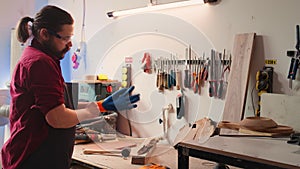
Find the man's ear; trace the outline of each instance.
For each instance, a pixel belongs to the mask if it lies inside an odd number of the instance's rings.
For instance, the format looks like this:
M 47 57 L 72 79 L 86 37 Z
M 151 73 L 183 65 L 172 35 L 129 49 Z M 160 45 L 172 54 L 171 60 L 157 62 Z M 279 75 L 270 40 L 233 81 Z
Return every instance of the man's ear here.
M 43 40 L 48 40 L 50 38 L 50 34 L 49 34 L 47 29 L 43 28 L 42 28 L 39 33 L 40 38 Z

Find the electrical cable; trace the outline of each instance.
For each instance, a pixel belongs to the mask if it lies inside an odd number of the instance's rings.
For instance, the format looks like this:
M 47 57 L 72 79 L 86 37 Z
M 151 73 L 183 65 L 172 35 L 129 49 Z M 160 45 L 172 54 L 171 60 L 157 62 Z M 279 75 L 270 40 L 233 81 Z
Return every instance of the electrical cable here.
M 80 52 L 84 62 L 85 70 L 87 69 L 86 52 L 86 44 L 87 46 L 85 39 L 86 41 L 85 36 L 85 22 L 86 16 L 85 18 L 86 12 L 86 2 L 87 1 L 83 0 L 83 14 L 82 25 L 81 36 L 81 40 L 80 44 L 81 52 Z
M 86 59 L 86 47 L 87 45 L 85 41 L 85 24 L 86 6 L 86 2 L 87 1 L 83 0 L 83 6 L 82 13 L 83 11 L 82 18 L 83 16 L 82 20 L 81 35 L 79 44 L 76 50 L 72 56 L 73 68 L 73 69 L 77 69 L 79 67 L 80 63 L 79 64 L 80 58 L 83 58 L 84 65 L 86 71 L 87 66 Z
M 83 17 L 82 21 L 81 36 L 81 41 L 85 41 L 85 22 L 86 8 L 86 2 L 87 1 L 83 0 Z

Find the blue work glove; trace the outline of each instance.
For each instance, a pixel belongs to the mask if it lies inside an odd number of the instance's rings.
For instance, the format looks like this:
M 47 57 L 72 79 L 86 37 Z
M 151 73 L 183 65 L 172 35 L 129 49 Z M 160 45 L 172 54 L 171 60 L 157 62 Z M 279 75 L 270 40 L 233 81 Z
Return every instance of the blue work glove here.
M 138 107 L 137 106 L 135 103 L 140 100 L 140 94 L 131 95 L 132 91 L 134 90 L 134 86 L 132 86 L 128 88 L 123 88 L 115 92 L 111 95 L 106 98 L 102 101 L 97 102 L 99 108 L 101 112 L 110 111 L 117 111 L 128 110 L 134 108 Z

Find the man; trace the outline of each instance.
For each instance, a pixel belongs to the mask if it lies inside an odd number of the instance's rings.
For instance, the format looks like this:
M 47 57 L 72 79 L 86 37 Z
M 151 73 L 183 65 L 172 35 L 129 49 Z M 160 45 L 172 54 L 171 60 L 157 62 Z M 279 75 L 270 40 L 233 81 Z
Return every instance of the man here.
M 18 27 L 18 39 L 23 43 L 30 37 L 30 30 L 33 37 L 30 46 L 25 49 L 20 60 L 16 66 L 12 78 L 10 92 L 11 92 L 10 125 L 11 136 L 4 145 L 1 152 L 3 169 L 68 169 L 70 165 L 74 142 L 75 132 L 75 126 L 81 121 L 92 118 L 97 117 L 100 113 L 108 110 L 115 111 L 134 108 L 138 105 L 134 104 L 140 99 L 138 95 L 130 95 L 134 88 L 122 89 L 116 92 L 111 96 L 102 101 L 89 103 L 84 109 L 74 110 L 66 108 L 64 97 L 64 80 L 61 72 L 60 61 L 72 46 L 71 38 L 73 35 L 73 25 L 74 21 L 71 15 L 67 12 L 57 7 L 48 5 L 43 8 L 36 14 L 35 18 L 25 17 L 20 20 Z M 28 22 L 32 22 L 31 30 L 29 29 Z

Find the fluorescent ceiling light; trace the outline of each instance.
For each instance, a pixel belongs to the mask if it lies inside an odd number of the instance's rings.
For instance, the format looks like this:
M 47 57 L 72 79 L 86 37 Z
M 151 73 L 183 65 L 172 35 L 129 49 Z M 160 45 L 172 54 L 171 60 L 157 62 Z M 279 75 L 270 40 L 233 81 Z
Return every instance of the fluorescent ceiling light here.
M 116 11 L 112 11 L 107 13 L 108 17 L 113 18 L 121 16 L 123 16 L 135 14 L 148 12 L 161 10 L 174 8 L 181 7 L 189 6 L 194 5 L 202 5 L 206 3 L 216 2 L 218 0 L 187 0 L 183 1 L 165 4 L 157 5 L 152 4 L 146 7 L 132 9 L 126 10 Z

